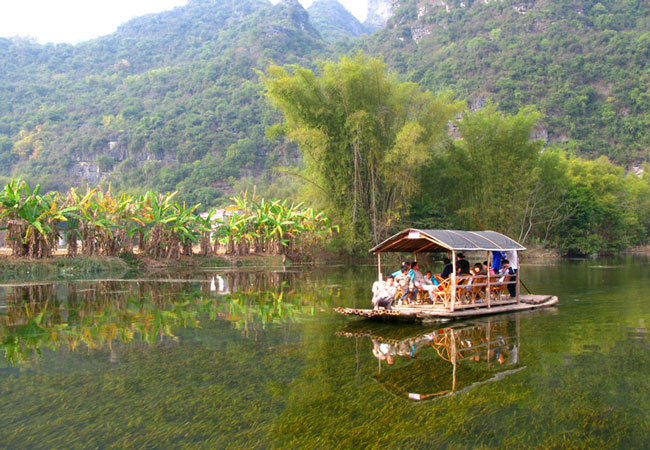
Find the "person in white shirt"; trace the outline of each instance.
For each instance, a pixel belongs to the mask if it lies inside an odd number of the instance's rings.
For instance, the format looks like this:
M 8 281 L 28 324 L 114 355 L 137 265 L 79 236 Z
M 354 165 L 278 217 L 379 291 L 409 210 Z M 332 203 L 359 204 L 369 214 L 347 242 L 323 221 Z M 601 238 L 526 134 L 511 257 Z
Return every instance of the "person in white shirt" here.
M 512 268 L 516 274 L 518 270 L 518 252 L 516 251 L 507 251 L 506 254 L 506 258 L 509 262 L 510 268 Z
M 419 263 L 415 262 L 412 267 L 414 274 L 414 283 L 416 288 L 427 291 L 431 300 L 434 300 L 432 292 L 434 291 L 435 287 L 434 283 L 429 279 L 427 278 L 421 273 Z
M 396 288 L 394 284 L 394 278 L 392 275 L 387 277 L 383 285 L 376 283 L 373 286 L 373 294 L 372 302 L 376 311 L 379 307 L 383 307 L 387 310 L 391 310 L 393 303 L 395 299 L 396 292 Z

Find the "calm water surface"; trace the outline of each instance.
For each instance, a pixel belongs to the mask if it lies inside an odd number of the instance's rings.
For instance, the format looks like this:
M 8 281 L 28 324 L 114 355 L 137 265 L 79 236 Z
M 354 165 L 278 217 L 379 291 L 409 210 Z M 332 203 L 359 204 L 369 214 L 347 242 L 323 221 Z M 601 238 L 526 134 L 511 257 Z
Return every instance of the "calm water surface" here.
M 400 325 L 360 321 L 331 313 L 335 306 L 368 306 L 368 289 L 375 275 L 375 267 L 311 267 L 287 270 L 202 272 L 139 280 L 64 281 L 0 286 L 0 335 L 4 357 L 0 363 L 0 448 L 68 449 L 109 448 L 474 448 L 650 448 L 650 262 L 647 257 L 627 256 L 618 258 L 529 264 L 522 268 L 522 279 L 533 292 L 559 295 L 560 305 L 555 309 L 457 322 Z

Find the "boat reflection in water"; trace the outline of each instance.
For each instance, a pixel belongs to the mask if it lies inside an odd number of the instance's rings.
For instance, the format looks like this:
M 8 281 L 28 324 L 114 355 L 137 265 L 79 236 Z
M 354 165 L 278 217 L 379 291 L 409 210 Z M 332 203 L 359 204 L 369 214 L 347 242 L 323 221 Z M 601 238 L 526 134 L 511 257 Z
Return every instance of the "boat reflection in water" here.
M 519 360 L 520 335 L 519 315 L 512 317 L 490 318 L 455 324 L 445 328 L 410 325 L 397 327 L 393 325 L 363 321 L 350 323 L 336 334 L 357 339 L 368 338 L 372 343 L 372 352 L 378 362 L 378 371 L 373 377 L 393 394 L 413 400 L 421 400 L 439 398 L 466 391 L 485 383 L 498 380 L 524 369 Z

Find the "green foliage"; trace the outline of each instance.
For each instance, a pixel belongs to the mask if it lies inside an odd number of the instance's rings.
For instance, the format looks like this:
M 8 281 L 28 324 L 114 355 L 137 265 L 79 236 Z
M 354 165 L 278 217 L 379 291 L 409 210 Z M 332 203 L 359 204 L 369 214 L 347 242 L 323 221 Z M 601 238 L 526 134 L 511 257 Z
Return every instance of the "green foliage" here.
M 647 241 L 650 224 L 647 177 L 626 176 L 607 161 L 592 165 L 576 156 L 594 159 L 605 154 L 612 162 L 628 166 L 649 161 L 650 135 L 650 81 L 646 68 L 650 50 L 650 3 L 639 1 L 557 1 L 447 2 L 448 8 L 417 0 L 401 0 L 386 28 L 370 36 L 327 45 L 296 2 L 281 2 L 274 6 L 263 0 L 243 0 L 235 2 L 193 1 L 173 11 L 134 19 L 109 36 L 76 45 L 38 45 L 25 38 L 0 39 L 0 183 L 7 184 L 15 173 L 46 191 L 65 191 L 72 185 L 101 184 L 103 196 L 113 191 L 140 198 L 148 191 L 176 192 L 174 212 L 199 203 L 206 209 L 226 205 L 231 194 L 256 186 L 268 197 L 306 198 L 329 211 L 343 225 L 340 245 L 348 250 L 362 250 L 396 229 L 406 225 L 473 228 L 475 215 L 484 224 L 521 238 L 552 244 L 571 254 L 613 251 Z M 98 246 L 88 254 L 113 254 L 146 228 L 120 215 L 119 209 L 86 219 L 95 224 L 88 229 L 74 228 L 81 211 L 60 212 L 62 199 L 29 193 L 25 204 L 14 207 L 11 236 L 15 254 L 49 255 L 57 233 L 70 238 L 79 231 Z M 437 96 L 402 80 L 407 79 L 437 94 L 452 90 L 476 110 L 491 102 L 485 112 L 467 113 L 458 124 L 459 141 L 446 143 L 445 124 L 459 110 L 446 93 Z M 185 248 L 198 239 L 209 253 L 205 231 L 183 233 L 181 225 L 174 233 Z M 359 56 L 321 63 L 313 73 L 314 60 L 348 54 L 357 48 L 386 61 Z M 339 32 L 329 16 L 321 14 L 318 25 L 325 32 Z M 263 86 L 284 115 L 285 121 L 263 101 Z M 262 70 L 270 60 L 286 67 L 272 65 L 259 82 L 254 69 Z M 541 152 L 530 136 L 544 137 L 549 148 Z M 602 186 L 592 180 L 602 175 L 617 181 Z M 74 226 L 57 232 L 53 225 L 66 222 Z M 285 182 L 285 173 L 296 174 L 294 183 Z
M 318 246 L 322 246 L 324 239 L 339 231 L 339 226 L 331 225 L 330 221 L 322 212 L 316 213 L 313 208 L 306 208 L 301 204 L 290 204 L 286 201 L 274 200 L 269 202 L 264 199 L 258 200 L 254 193 L 250 199 L 246 191 L 242 196 L 232 197 L 234 203 L 227 209 L 231 212 L 222 219 L 217 220 L 218 225 L 216 237 L 220 245 L 224 245 L 226 254 L 247 254 L 252 248 L 254 252 L 281 255 L 285 255 L 291 258 L 306 257 L 311 257 Z
M 541 150 L 541 143 L 530 139 L 540 115 L 529 108 L 512 116 L 498 111 L 491 105 L 477 112 L 464 114 L 457 124 L 459 138 L 448 145 L 445 152 L 436 156 L 432 164 L 423 169 L 429 176 L 424 185 L 422 194 L 412 199 L 411 212 L 400 225 L 427 228 L 491 229 L 505 233 L 525 243 L 532 241 L 558 247 L 562 253 L 569 255 L 584 255 L 619 251 L 633 245 L 647 244 L 649 235 L 650 187 L 649 177 L 627 174 L 604 157 L 591 161 L 576 157 L 569 158 L 563 151 L 556 149 Z
M 574 210 L 566 225 L 558 233 L 560 249 L 569 254 L 579 255 L 620 251 L 632 244 L 643 243 L 647 240 L 647 230 L 642 223 L 647 221 L 647 212 L 648 199 L 638 197 L 639 189 L 648 192 L 647 180 L 644 187 L 634 175 L 625 176 L 623 170 L 612 165 L 604 156 L 595 161 L 571 160 L 568 172 L 570 187 L 566 200 L 570 208 Z
M 4 225 L 14 256 L 48 257 L 56 247 L 58 239 L 62 235 L 66 238 L 68 256 L 76 256 L 79 250 L 84 255 L 118 256 L 126 252 L 133 252 L 134 240 L 137 234 L 139 250 L 151 258 L 177 258 L 182 255 L 192 256 L 194 244 L 200 243 L 200 254 L 206 256 L 212 252 L 210 237 L 214 231 L 224 243 L 238 243 L 238 252 L 233 251 L 230 244 L 227 248 L 227 253 L 247 254 L 253 244 L 256 251 L 293 256 L 301 254 L 323 240 L 323 236 L 338 230 L 323 213 L 316 213 L 313 209 L 277 200 L 270 202 L 262 200 L 234 197 L 235 204 L 230 209 L 235 211 L 225 220 L 216 220 L 213 208 L 202 217 L 195 213 L 201 204 L 188 206 L 175 200 L 176 193 L 164 194 L 149 191 L 140 197 L 122 194 L 118 197 L 111 194 L 110 188 L 105 192 L 101 188 L 89 189 L 84 196 L 79 196 L 73 187 L 63 196 L 54 191 L 41 196 L 39 185 L 32 192 L 25 181 L 14 179 L 0 193 L 0 225 Z
M 446 124 L 461 108 L 461 103 L 453 103 L 450 94 L 435 96 L 412 83 L 402 83 L 389 73 L 381 60 L 360 54 L 353 58 L 343 57 L 337 62 L 321 62 L 318 75 L 308 69 L 297 66 L 287 67 L 269 66 L 261 77 L 269 99 L 282 113 L 286 123 L 285 130 L 289 138 L 298 143 L 306 165 L 304 177 L 314 186 L 313 195 L 331 210 L 344 226 L 343 232 L 349 248 L 357 250 L 367 245 L 369 236 L 375 243 L 384 238 L 394 219 L 406 211 L 410 197 L 419 189 L 418 180 L 412 179 L 410 175 L 431 158 L 432 153 L 446 138 Z
M 532 0 L 524 2 L 507 0 L 487 3 L 470 0 L 462 3 L 452 1 L 443 6 L 419 0 L 401 0 L 386 28 L 359 42 L 358 46 L 372 54 L 382 54 L 389 66 L 434 92 L 449 89 L 476 105 L 482 105 L 487 97 L 506 112 L 513 114 L 534 103 L 544 116 L 539 124 L 548 132 L 548 139 L 555 145 L 564 144 L 577 154 L 592 158 L 605 155 L 620 165 L 649 160 L 650 132 L 648 117 L 650 110 L 650 79 L 647 75 L 647 59 L 650 52 L 650 3 L 636 0 L 594 2 L 589 0 L 559 1 Z
M 53 250 L 56 246 L 56 240 L 58 236 L 57 224 L 68 220 L 72 215 L 75 208 L 71 207 L 64 207 L 62 197 L 56 192 L 51 192 L 41 195 L 41 188 L 39 184 L 32 191 L 24 180 L 12 179 L 0 193 L 0 223 L 7 234 L 7 239 L 15 256 L 26 256 L 40 258 L 51 256 Z
M 447 147 L 449 161 L 444 172 L 438 174 L 442 182 L 443 194 L 451 199 L 450 206 L 455 209 L 462 228 L 473 228 L 475 224 L 473 214 L 480 212 L 482 224 L 489 229 L 499 228 L 510 234 L 516 233 L 521 222 L 520 215 L 525 209 L 525 204 L 535 181 L 532 175 L 538 155 L 542 147 L 542 141 L 531 142 L 533 129 L 541 116 L 530 108 L 512 116 L 498 112 L 494 106 L 489 106 L 473 113 L 466 112 L 458 123 L 460 139 Z
M 82 182 L 112 184 L 117 191 L 134 191 L 141 194 L 147 190 L 178 191 L 178 201 L 216 206 L 226 203 L 232 192 L 229 177 L 257 175 L 260 188 L 273 180 L 272 173 L 259 176 L 273 166 L 286 151 L 283 144 L 272 144 L 264 136 L 265 126 L 276 118 L 259 96 L 260 89 L 253 68 L 261 68 L 269 61 L 308 63 L 315 52 L 324 51 L 324 42 L 310 25 L 305 11 L 299 6 L 284 2 L 274 6 L 263 0 L 239 0 L 234 2 L 193 1 L 175 11 L 137 18 L 120 27 L 116 33 L 76 45 L 39 45 L 26 40 L 0 38 L 0 147 L 0 176 L 19 174 L 27 180 L 39 180 L 45 189 L 63 191 Z

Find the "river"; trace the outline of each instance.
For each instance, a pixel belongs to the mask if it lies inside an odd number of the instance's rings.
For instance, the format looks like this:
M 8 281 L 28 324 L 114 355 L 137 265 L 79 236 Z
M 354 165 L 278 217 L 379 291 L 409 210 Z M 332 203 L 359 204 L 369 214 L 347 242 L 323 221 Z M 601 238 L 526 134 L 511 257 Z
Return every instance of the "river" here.
M 5 282 L 0 288 L 0 334 L 4 356 L 0 364 L 0 447 L 33 449 L 144 448 L 336 448 L 405 449 L 414 448 L 648 448 L 650 440 L 650 267 L 648 257 L 627 255 L 605 259 L 555 261 L 522 265 L 522 279 L 534 293 L 558 295 L 561 303 L 553 309 L 470 320 L 409 325 L 366 322 L 332 313 L 334 306 L 366 307 L 376 268 L 369 266 L 326 266 L 270 269 L 207 270 L 190 274 L 159 275 L 145 279 L 123 279 Z

